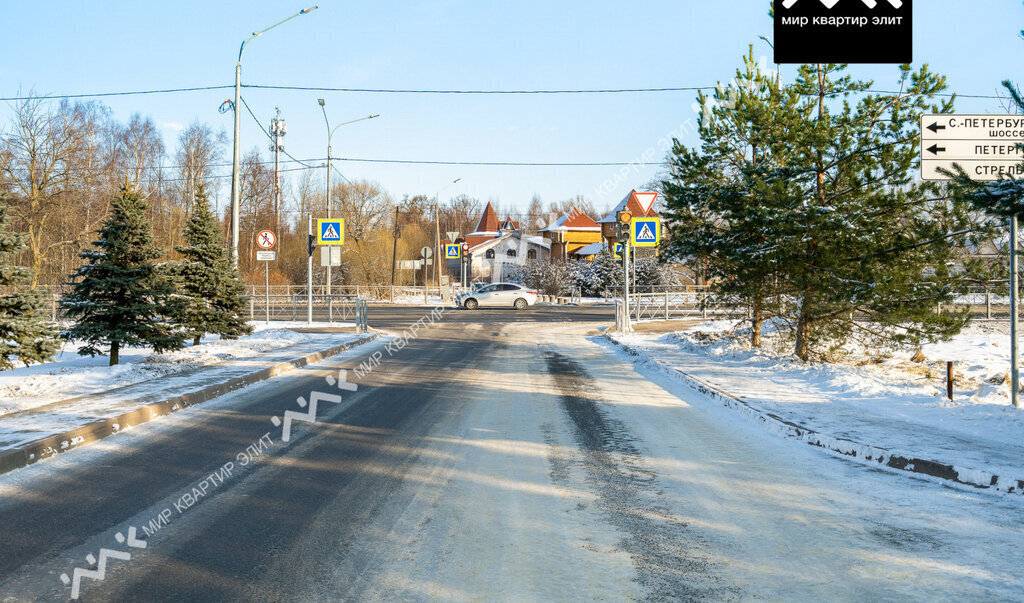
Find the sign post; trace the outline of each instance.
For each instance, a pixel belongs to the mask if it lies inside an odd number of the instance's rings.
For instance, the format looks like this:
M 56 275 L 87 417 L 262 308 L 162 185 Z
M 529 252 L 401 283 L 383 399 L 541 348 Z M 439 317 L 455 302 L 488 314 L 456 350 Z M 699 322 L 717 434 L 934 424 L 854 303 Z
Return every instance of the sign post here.
M 426 260 L 429 260 L 433 254 L 432 248 L 428 246 L 421 247 L 421 255 L 424 260 L 423 274 L 424 278 L 423 282 L 424 288 L 424 305 L 428 304 L 428 264 Z
M 265 321 L 269 326 L 270 320 L 270 303 L 269 280 L 269 261 L 276 260 L 276 252 L 272 251 L 264 251 L 273 248 L 276 243 L 276 234 L 269 230 L 261 230 L 257 236 L 257 244 L 263 251 L 257 251 L 257 261 L 264 261 L 265 269 Z
M 959 165 L 971 180 L 982 181 L 1024 178 L 1024 151 L 1020 146 L 1024 141 L 1024 115 L 965 115 L 941 114 L 921 116 L 922 179 L 928 181 L 943 181 L 952 179 L 942 171 L 955 173 L 954 165 Z M 1018 219 L 1014 214 L 1010 219 L 1009 278 L 1010 310 L 1010 391 L 1012 406 L 1020 408 L 1018 324 L 1019 320 Z
M 1015 408 L 1020 408 L 1019 393 L 1020 386 L 1018 373 L 1019 359 L 1018 332 L 1018 279 L 1018 259 L 1017 255 L 1018 235 L 1018 220 L 1015 213 L 1010 219 L 1010 278 L 1011 344 L 1010 348 L 1011 358 L 1011 402 Z

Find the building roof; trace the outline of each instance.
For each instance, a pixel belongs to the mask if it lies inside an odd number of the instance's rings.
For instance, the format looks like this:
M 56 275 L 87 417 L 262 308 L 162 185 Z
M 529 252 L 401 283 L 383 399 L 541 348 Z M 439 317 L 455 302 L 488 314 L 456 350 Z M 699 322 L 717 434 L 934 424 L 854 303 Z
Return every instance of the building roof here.
M 557 220 L 539 232 L 542 232 L 590 231 L 600 231 L 600 225 L 588 216 L 574 207 L 570 212 L 564 215 Z
M 475 230 L 475 233 L 494 233 L 496 234 L 500 227 L 499 221 L 492 204 L 488 202 Z
M 607 249 L 605 242 L 597 242 L 580 248 L 571 253 L 572 255 L 583 256 L 587 256 L 596 255 Z
M 513 220 L 508 216 L 502 221 L 502 222 L 499 228 L 502 231 L 516 231 L 520 230 L 520 223 Z
M 633 190 L 628 194 L 612 209 L 610 213 L 598 222 L 602 224 L 616 222 L 616 214 L 620 211 L 627 209 L 635 216 L 650 217 L 658 217 L 658 213 L 654 211 L 652 204 L 651 210 L 645 214 L 636 197 L 637 190 Z
M 468 251 L 469 254 L 478 253 L 496 245 L 497 244 L 510 238 L 523 239 L 525 238 L 517 232 L 511 232 L 500 237 L 487 239 L 471 247 Z M 525 241 L 530 245 L 534 245 L 546 249 L 550 249 L 550 243 L 542 238 L 533 236 L 526 236 Z

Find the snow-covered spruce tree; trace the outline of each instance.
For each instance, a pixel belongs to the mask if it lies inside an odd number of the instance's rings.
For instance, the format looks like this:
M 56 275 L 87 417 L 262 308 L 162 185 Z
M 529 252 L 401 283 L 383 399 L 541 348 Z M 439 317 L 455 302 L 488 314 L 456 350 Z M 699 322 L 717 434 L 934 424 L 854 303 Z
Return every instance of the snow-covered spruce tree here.
M 788 164 L 773 173 L 776 186 L 798 191 L 798 196 L 766 225 L 774 247 L 785 299 L 791 300 L 787 315 L 796 326 L 795 355 L 806 361 L 822 343 L 838 344 L 855 332 L 879 341 L 914 345 L 953 337 L 968 320 L 967 312 L 936 314 L 936 303 L 949 303 L 966 283 L 950 270 L 957 252 L 968 244 L 967 236 L 976 230 L 968 203 L 945 196 L 937 185 L 917 181 L 920 150 L 918 127 L 920 114 L 951 112 L 952 100 L 936 100 L 946 89 L 945 79 L 923 67 L 916 72 L 902 65 L 893 93 L 870 93 L 873 83 L 857 81 L 844 74 L 845 65 L 803 65 L 791 91 L 802 99 L 792 110 L 800 119 L 786 131 L 784 141 L 791 148 Z M 855 313 L 865 320 L 852 320 Z
M 204 188 L 200 184 L 196 194 L 193 213 L 185 228 L 183 235 L 185 245 L 176 248 L 183 260 L 168 264 L 168 271 L 175 281 L 180 302 L 174 321 L 186 331 L 196 346 L 205 333 L 217 334 L 226 339 L 232 339 L 253 332 L 244 315 L 245 302 L 242 296 L 245 288 L 227 253 L 220 226 L 210 209 Z
M 99 239 L 93 243 L 94 248 L 83 251 L 79 256 L 87 262 L 71 275 L 72 292 L 62 300 L 61 305 L 66 315 L 76 323 L 63 333 L 66 338 L 84 342 L 79 354 L 93 356 L 103 353 L 100 346 L 109 347 L 110 365 L 118 365 L 120 349 L 125 346 L 143 345 L 152 347 L 157 353 L 181 348 L 186 334 L 171 322 L 175 313 L 174 287 L 172 281 L 163 274 L 154 263 L 163 253 L 155 246 L 146 214 L 146 203 L 126 183 L 112 201 L 110 215 L 99 232 Z
M 59 345 L 58 331 L 50 319 L 45 296 L 41 291 L 28 289 L 24 284 L 31 279 L 31 269 L 14 265 L 14 256 L 24 248 L 21 235 L 9 231 L 10 221 L 7 204 L 0 197 L 0 370 L 14 368 L 14 358 L 26 365 L 45 362 L 53 357 Z
M 516 272 L 509 278 L 513 282 L 517 282 L 534 289 L 545 295 L 563 295 L 569 292 L 573 281 L 570 274 L 570 267 L 568 262 L 531 262 L 516 268 Z
M 579 280 L 576 285 L 582 290 L 584 295 L 596 297 L 608 297 L 621 292 L 623 267 L 622 269 L 621 260 L 616 260 L 608 250 L 602 249 L 593 262 L 582 265 L 579 274 Z

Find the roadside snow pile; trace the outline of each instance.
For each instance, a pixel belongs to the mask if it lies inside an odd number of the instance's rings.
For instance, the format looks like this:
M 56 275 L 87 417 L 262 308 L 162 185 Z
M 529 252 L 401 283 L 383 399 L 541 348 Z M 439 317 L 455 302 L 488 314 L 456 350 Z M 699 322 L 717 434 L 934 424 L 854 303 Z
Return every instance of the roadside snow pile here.
M 332 334 L 299 332 L 277 325 L 257 325 L 254 334 L 234 340 L 222 340 L 215 336 L 206 337 L 200 345 L 162 354 L 153 354 L 149 348 L 127 348 L 120 351 L 120 365 L 110 367 L 106 356 L 89 357 L 77 355 L 78 345 L 73 342 L 67 343 L 54 362 L 0 372 L 0 416 L 37 407 L 66 399 L 121 387 L 241 357 L 250 356 L 297 344 L 332 338 Z
M 1003 382 L 1008 368 L 1008 335 L 1001 332 L 1005 325 L 977 322 L 952 341 L 923 347 L 924 362 L 912 361 L 913 351 L 890 352 L 848 345 L 835 362 L 804 364 L 786 353 L 792 348 L 775 333 L 767 333 L 763 349 L 750 349 L 743 331 L 734 331 L 735 321 L 714 321 L 676 334 L 614 336 L 622 343 L 639 349 L 646 355 L 724 391 L 765 412 L 823 434 L 889 450 L 897 450 L 964 467 L 992 470 L 997 473 L 1024 475 L 1024 413 L 1009 406 L 1009 385 Z M 956 361 L 954 400 L 945 398 L 945 360 Z

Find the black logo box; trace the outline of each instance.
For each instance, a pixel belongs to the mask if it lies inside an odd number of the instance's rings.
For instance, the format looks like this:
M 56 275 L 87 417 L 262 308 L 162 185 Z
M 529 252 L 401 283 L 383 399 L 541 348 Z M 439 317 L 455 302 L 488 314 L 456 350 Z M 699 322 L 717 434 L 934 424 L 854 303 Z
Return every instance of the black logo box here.
M 789 8 L 785 8 L 782 0 L 774 0 L 775 63 L 911 63 L 913 58 L 913 17 L 912 0 L 903 0 L 901 8 L 896 8 L 887 0 L 876 0 L 873 9 L 863 0 L 838 0 L 830 10 L 822 0 L 798 0 Z

